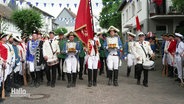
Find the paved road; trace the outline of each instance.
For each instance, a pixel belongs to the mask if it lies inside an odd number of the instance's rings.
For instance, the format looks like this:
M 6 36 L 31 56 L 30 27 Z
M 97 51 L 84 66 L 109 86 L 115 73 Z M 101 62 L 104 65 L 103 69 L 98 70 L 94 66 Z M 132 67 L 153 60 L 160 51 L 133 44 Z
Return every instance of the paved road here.
M 121 68 L 119 76 L 119 87 L 109 86 L 107 86 L 107 81 L 108 81 L 105 76 L 106 75 L 98 76 L 98 83 L 97 87 L 93 87 L 89 88 L 87 86 L 87 76 L 85 75 L 83 81 L 77 80 L 77 86 L 74 88 L 66 88 L 66 82 L 61 81 L 57 81 L 56 87 L 54 88 L 48 87 L 46 86 L 46 82 L 38 88 L 24 87 L 23 88 L 27 90 L 27 93 L 36 94 L 47 94 L 46 98 L 40 99 L 36 99 L 32 100 L 24 98 L 14 98 L 10 97 L 6 99 L 3 104 L 14 104 L 12 103 L 21 104 L 183 104 L 184 102 L 184 88 L 179 87 L 178 83 L 173 81 L 175 80 L 174 79 L 161 77 L 161 73 L 160 68 L 161 70 L 161 66 L 160 64 L 161 62 L 158 58 L 156 65 L 156 71 L 150 71 L 149 74 L 149 86 L 150 87 L 146 88 L 141 85 L 136 85 L 136 81 L 133 77 L 133 73 L 131 73 L 131 77 L 128 78 L 124 75 L 126 75 L 126 66 L 124 62 L 123 64 L 123 68 Z

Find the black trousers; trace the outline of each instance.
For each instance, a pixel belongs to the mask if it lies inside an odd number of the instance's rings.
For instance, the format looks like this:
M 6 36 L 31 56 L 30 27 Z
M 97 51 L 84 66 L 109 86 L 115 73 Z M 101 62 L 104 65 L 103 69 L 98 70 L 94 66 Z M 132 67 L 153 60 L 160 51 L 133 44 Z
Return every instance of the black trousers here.
M 104 57 L 100 57 L 101 68 L 100 69 L 100 73 L 101 75 L 104 71 L 104 64 L 105 60 L 104 62 L 105 58 Z
M 57 69 L 58 69 L 58 76 L 60 77 L 61 76 L 61 71 L 62 71 L 62 78 L 64 78 L 65 77 L 65 73 L 63 72 L 63 68 L 61 68 L 60 63 L 61 61 L 62 60 L 62 67 L 63 67 L 64 61 L 65 61 L 65 59 L 59 59 L 58 68 Z M 62 69 L 62 70 L 61 70 Z
M 137 64 L 135 68 L 136 68 L 137 74 L 137 80 L 140 81 L 142 72 L 143 70 L 144 75 L 143 84 L 148 84 L 148 70 L 143 69 L 143 65 L 141 64 Z
M 83 72 L 84 59 L 84 57 L 79 57 L 80 69 L 79 73 L 79 77 L 82 78 Z
M 52 84 L 55 84 L 56 80 L 56 74 L 57 64 L 52 66 L 46 66 L 49 68 L 46 69 L 46 73 L 47 81 L 50 82 L 50 80 Z M 52 72 L 52 80 L 51 77 L 51 70 Z

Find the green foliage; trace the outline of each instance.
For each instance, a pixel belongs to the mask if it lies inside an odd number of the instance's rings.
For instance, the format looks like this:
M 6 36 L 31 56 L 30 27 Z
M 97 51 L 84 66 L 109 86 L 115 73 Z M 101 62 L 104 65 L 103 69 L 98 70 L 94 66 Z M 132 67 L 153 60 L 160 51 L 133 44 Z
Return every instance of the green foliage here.
M 118 28 L 119 29 L 121 29 L 121 13 L 116 11 L 118 10 L 120 4 L 122 3 L 118 1 L 122 1 L 120 0 L 115 0 L 118 2 L 111 4 L 109 4 L 105 6 L 102 8 L 102 13 L 101 11 L 100 16 L 103 16 L 101 19 L 100 17 L 100 25 L 102 28 L 106 28 L 106 29 L 110 26 L 112 25 Z M 113 12 L 117 12 L 117 13 L 111 16 L 107 16 L 105 18 L 104 15 L 106 15 L 111 13 L 115 13 Z M 114 2 L 114 0 L 101 0 L 104 2 L 102 3 L 110 2 Z
M 14 11 L 11 17 L 12 20 L 15 24 L 19 30 L 20 31 L 23 33 L 31 34 L 34 30 L 37 30 L 43 26 L 41 15 L 41 14 L 33 9 L 24 9 L 20 10 Z
M 175 32 L 180 33 L 183 35 L 184 35 L 184 21 L 181 21 L 180 23 L 176 28 Z
M 63 27 L 61 27 L 54 30 L 54 31 L 56 34 L 57 35 L 61 33 L 65 34 L 69 31 L 65 28 Z
M 182 13 L 184 13 L 184 0 L 172 0 L 173 4 L 173 5 L 176 9 Z

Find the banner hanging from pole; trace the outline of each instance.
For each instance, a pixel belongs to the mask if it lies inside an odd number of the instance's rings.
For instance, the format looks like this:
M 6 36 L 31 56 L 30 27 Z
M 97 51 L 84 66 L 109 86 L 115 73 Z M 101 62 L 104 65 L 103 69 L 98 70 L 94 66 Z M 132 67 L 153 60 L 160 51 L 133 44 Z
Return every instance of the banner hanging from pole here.
M 87 45 L 88 41 L 91 39 L 93 39 L 94 32 L 93 29 L 92 19 L 92 15 L 90 11 L 90 5 L 91 7 L 90 2 L 91 4 L 90 0 L 80 0 L 80 3 L 76 19 L 75 26 L 75 31 L 77 34 L 79 39 L 86 45 Z

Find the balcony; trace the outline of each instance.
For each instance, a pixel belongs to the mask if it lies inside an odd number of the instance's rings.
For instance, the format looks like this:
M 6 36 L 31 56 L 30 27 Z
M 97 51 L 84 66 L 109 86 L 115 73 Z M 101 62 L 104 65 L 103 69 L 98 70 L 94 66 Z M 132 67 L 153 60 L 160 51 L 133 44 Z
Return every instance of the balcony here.
M 155 3 L 152 2 L 150 5 L 150 11 L 149 9 L 150 14 L 150 18 L 151 17 L 158 15 L 183 15 L 183 14 L 179 12 L 171 5 L 166 5 L 166 3 L 164 2 L 159 6 Z

